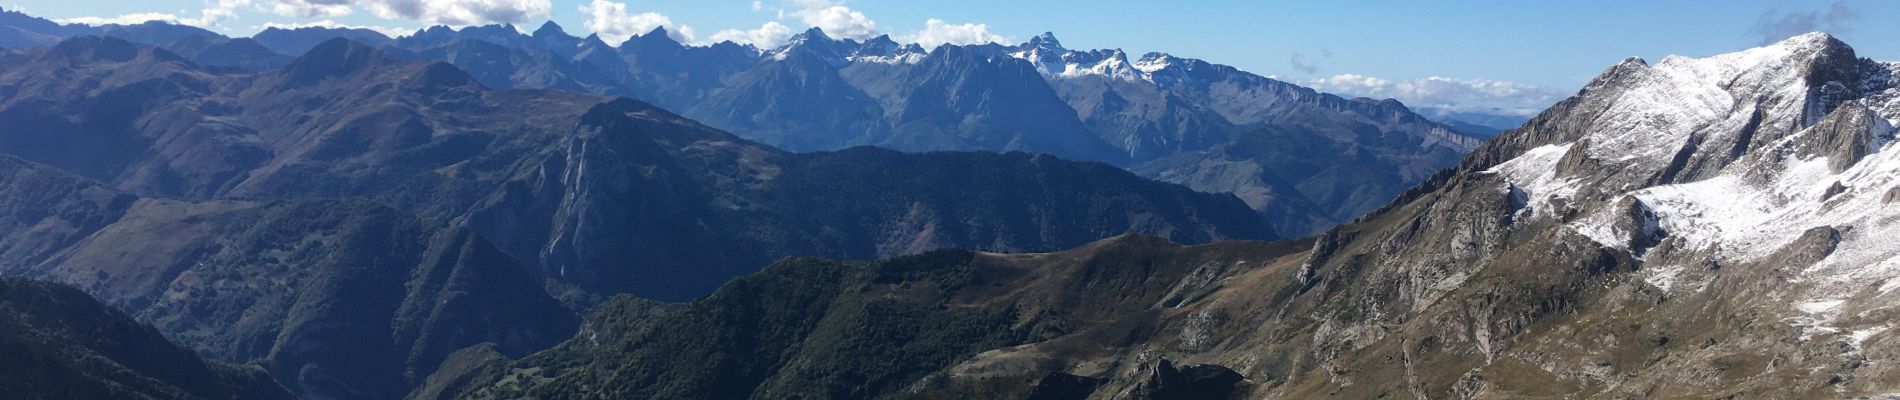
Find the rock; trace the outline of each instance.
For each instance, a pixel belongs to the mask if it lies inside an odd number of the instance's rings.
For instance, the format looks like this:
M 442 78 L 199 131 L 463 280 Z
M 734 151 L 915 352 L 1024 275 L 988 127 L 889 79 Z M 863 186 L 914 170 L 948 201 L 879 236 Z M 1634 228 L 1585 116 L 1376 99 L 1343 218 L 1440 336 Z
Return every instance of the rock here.
M 1118 398 L 1136 400 L 1207 400 L 1230 399 L 1242 394 L 1241 387 L 1244 377 L 1230 369 L 1216 365 L 1196 365 L 1177 369 L 1170 360 L 1161 359 L 1142 366 L 1142 381 Z
M 1668 235 L 1660 226 L 1657 215 L 1642 201 L 1634 196 L 1624 198 L 1618 202 L 1617 208 L 1621 210 L 1621 214 L 1624 218 L 1618 220 L 1616 227 L 1617 232 L 1627 232 L 1628 246 L 1633 252 L 1640 254 L 1645 250 L 1658 244 Z
M 1848 188 L 1840 182 L 1836 181 L 1828 188 L 1824 192 L 1821 197 L 1821 201 L 1826 201 L 1838 195 L 1846 192 Z
M 1833 253 L 1841 240 L 1841 232 L 1832 226 L 1823 226 L 1809 229 L 1800 237 L 1782 248 L 1771 257 L 1770 265 L 1789 267 L 1803 267 L 1815 264 Z
M 1831 170 L 1836 173 L 1844 171 L 1872 152 L 1877 131 L 1890 131 L 1892 127 L 1857 99 L 1840 105 L 1808 130 L 1805 137 L 1797 139 L 1796 153 L 1803 158 L 1826 157 Z

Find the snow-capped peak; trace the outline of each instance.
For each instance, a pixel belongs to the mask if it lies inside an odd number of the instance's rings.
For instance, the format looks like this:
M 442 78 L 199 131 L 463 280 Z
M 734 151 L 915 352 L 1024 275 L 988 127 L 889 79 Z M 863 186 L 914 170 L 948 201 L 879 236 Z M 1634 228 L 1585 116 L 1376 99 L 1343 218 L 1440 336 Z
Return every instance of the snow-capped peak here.
M 1138 60 L 1134 62 L 1133 66 L 1137 70 L 1147 74 L 1153 74 L 1157 72 L 1168 68 L 1178 63 L 1180 59 L 1165 53 L 1148 53 Z
M 802 33 L 793 36 L 784 44 L 770 52 L 769 58 L 781 61 L 785 59 L 794 52 L 805 51 L 821 58 L 834 65 L 842 65 L 848 62 L 847 57 L 852 49 L 842 49 L 841 43 L 830 38 L 819 27 L 813 27 Z
M 1066 78 L 1089 76 L 1105 76 L 1110 78 L 1126 80 L 1144 80 L 1148 77 L 1140 71 L 1136 70 L 1123 51 L 1119 49 L 1112 50 L 1097 50 L 1086 52 L 1071 51 L 1062 56 L 1064 69 L 1055 75 Z
M 1535 146 L 1489 170 L 1527 196 L 1526 222 L 1544 217 L 1606 247 L 1626 249 L 1643 258 L 1642 275 L 1664 291 L 1700 291 L 1722 273 L 1709 266 L 1738 265 L 1787 271 L 1790 281 L 1782 296 L 1791 304 L 1827 304 L 1788 310 L 1811 321 L 1833 321 L 1844 310 L 1881 308 L 1869 300 L 1900 291 L 1900 248 L 1889 239 L 1900 235 L 1900 148 L 1893 139 L 1895 122 L 1900 116 L 1900 65 L 1856 58 L 1852 48 L 1824 33 L 1809 33 L 1753 49 L 1702 58 L 1670 56 L 1653 65 L 1631 58 L 1613 66 L 1563 106 L 1551 109 L 1504 142 Z M 1662 238 L 1646 245 L 1665 250 L 1644 253 L 1632 239 L 1634 226 L 1653 226 Z M 1816 322 L 1799 326 L 1812 332 L 1839 328 Z M 1632 215 L 1653 215 L 1653 221 L 1629 221 Z
M 923 59 L 928 53 L 918 44 L 901 44 L 892 39 L 887 35 L 881 35 L 864 42 L 846 58 L 851 62 L 869 62 L 891 64 L 913 64 Z
M 1119 49 L 1080 51 L 1065 49 L 1053 34 L 1047 32 L 1013 48 L 1007 55 L 1030 62 L 1044 76 L 1052 78 L 1075 78 L 1089 76 L 1099 76 L 1125 80 L 1148 80 L 1146 73 L 1135 68 L 1123 51 Z
M 1066 50 L 1052 32 L 1045 32 L 1025 42 L 1024 47 L 1039 48 L 1054 50 L 1059 52 Z

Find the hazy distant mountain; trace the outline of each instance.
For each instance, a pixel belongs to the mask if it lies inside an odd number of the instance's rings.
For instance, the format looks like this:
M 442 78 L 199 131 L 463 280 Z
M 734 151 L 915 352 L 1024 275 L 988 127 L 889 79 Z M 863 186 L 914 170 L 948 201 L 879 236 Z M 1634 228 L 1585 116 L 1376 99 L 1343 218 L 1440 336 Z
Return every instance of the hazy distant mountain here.
M 287 64 L 294 58 L 270 50 L 252 39 L 246 38 L 223 40 L 198 36 L 190 36 L 164 46 L 168 50 L 203 66 L 226 67 L 255 71 L 278 68 Z
M 1462 133 L 1466 133 L 1473 136 L 1487 138 L 1493 137 L 1505 131 L 1516 127 L 1516 125 L 1504 128 L 1488 125 L 1482 125 L 1457 119 L 1440 117 L 1433 120 L 1458 130 Z M 1516 121 L 1520 124 L 1524 121 Z
M 158 21 L 150 21 L 137 24 L 112 24 L 95 26 L 80 24 L 63 24 L 11 10 L 0 9 L 0 47 L 28 47 L 53 45 L 67 38 L 82 36 L 109 36 L 138 43 L 153 45 L 167 45 L 192 36 L 218 42 L 229 38 L 201 28 Z
M 1444 121 L 1454 121 L 1467 125 L 1473 125 L 1502 131 L 1516 128 L 1528 121 L 1531 117 L 1498 113 L 1470 112 L 1459 112 L 1427 109 L 1422 113 L 1436 120 Z M 1456 125 L 1455 123 L 1448 122 L 1446 123 Z
M 372 47 L 382 47 L 394 44 L 394 40 L 377 31 L 366 29 L 352 28 L 303 27 L 290 29 L 274 27 L 268 27 L 252 36 L 252 40 L 277 53 L 293 56 L 301 55 L 325 41 L 338 38 L 348 39 Z
M 1313 238 L 1275 243 L 1234 242 L 1185 247 L 1131 234 L 1062 252 L 1022 255 L 944 252 L 864 264 L 796 258 L 733 282 L 713 296 L 681 306 L 620 299 L 589 318 L 599 332 L 521 359 L 474 351 L 459 354 L 416 395 L 426 398 L 611 397 L 720 398 L 1191 398 L 1368 398 L 1411 396 L 1425 398 L 1879 398 L 1900 390 L 1900 337 L 1894 329 L 1900 250 L 1889 238 L 1900 232 L 1900 153 L 1892 122 L 1900 116 L 1900 64 L 1862 60 L 1845 44 L 1818 32 L 1747 51 L 1703 58 L 1671 57 L 1654 65 L 1633 58 L 1611 67 L 1577 94 L 1472 153 L 1455 169 L 1435 175 L 1382 209 Z

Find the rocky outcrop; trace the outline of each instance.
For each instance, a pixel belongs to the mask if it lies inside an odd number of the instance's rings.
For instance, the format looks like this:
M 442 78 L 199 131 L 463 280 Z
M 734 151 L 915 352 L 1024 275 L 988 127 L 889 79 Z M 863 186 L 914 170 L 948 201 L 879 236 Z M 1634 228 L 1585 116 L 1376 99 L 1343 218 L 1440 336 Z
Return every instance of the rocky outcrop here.
M 1227 368 L 1215 365 L 1196 365 L 1176 368 L 1170 360 L 1160 359 L 1142 367 L 1140 380 L 1132 388 L 1114 397 L 1118 399 L 1143 400 L 1224 400 L 1244 397 L 1243 376 Z
M 1795 150 L 1797 155 L 1803 158 L 1825 157 L 1832 172 L 1839 173 L 1859 162 L 1875 149 L 1878 139 L 1891 135 L 1893 129 L 1887 121 L 1857 101 L 1849 101 L 1840 105 L 1807 130 L 1808 137 L 1801 140 Z

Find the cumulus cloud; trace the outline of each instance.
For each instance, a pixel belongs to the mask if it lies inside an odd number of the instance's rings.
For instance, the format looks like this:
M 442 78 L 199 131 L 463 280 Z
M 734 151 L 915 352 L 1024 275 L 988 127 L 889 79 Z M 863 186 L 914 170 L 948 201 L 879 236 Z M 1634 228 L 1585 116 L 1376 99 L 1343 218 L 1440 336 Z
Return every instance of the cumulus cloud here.
M 784 43 L 793 33 L 790 28 L 777 22 L 767 22 L 758 28 L 749 30 L 729 29 L 718 32 L 710 36 L 709 42 L 714 43 L 725 41 L 730 41 L 741 44 L 747 44 L 761 48 L 774 48 Z
M 923 30 L 904 37 L 904 41 L 916 43 L 930 50 L 945 44 L 959 45 L 972 44 L 999 43 L 1009 42 L 1008 39 L 991 31 L 987 24 L 971 23 L 953 24 L 933 18 L 926 21 L 926 26 Z
M 1321 91 L 1351 96 L 1396 99 L 1415 109 L 1436 110 L 1442 112 L 1479 113 L 1527 117 L 1532 116 L 1565 97 L 1565 93 L 1547 88 L 1504 81 L 1477 79 L 1456 79 L 1441 77 L 1430 77 L 1416 80 L 1396 81 L 1355 74 L 1340 74 L 1307 82 L 1307 85 Z
M 460 26 L 501 23 L 518 23 L 530 18 L 550 16 L 550 0 L 357 0 L 379 17 L 386 19 L 407 19 L 432 24 Z
M 284 23 L 268 22 L 254 28 L 261 30 L 267 28 L 292 29 L 315 27 L 336 29 L 340 28 L 347 29 L 366 29 L 376 31 L 392 38 L 412 35 L 416 29 L 384 26 L 374 26 L 343 24 L 326 19 L 312 22 L 294 23 Z
M 338 17 L 350 15 L 353 11 L 351 6 L 355 0 L 269 0 L 268 8 L 273 12 L 280 15 L 306 18 L 321 17 Z
M 210 3 L 201 10 L 198 18 L 186 18 L 175 14 L 151 12 L 134 13 L 112 17 L 83 17 L 59 19 L 55 22 L 71 24 L 102 25 L 111 24 L 136 24 L 151 21 L 159 21 L 177 24 L 205 27 L 212 27 L 221 22 L 235 17 L 236 11 L 239 7 L 251 4 L 251 0 L 219 0 L 214 3 Z
M 788 16 L 795 17 L 808 26 L 820 28 L 829 36 L 836 38 L 867 39 L 875 36 L 879 33 L 876 23 L 861 12 L 852 9 L 838 2 L 829 0 L 791 0 L 792 10 L 780 10 L 781 18 Z
M 618 45 L 633 36 L 647 33 L 658 27 L 667 27 L 668 36 L 678 41 L 685 42 L 693 42 L 693 31 L 691 27 L 675 25 L 668 16 L 653 12 L 634 13 L 627 11 L 627 4 L 603 0 L 593 0 L 589 3 L 581 5 L 579 9 L 590 16 L 584 23 L 585 28 L 597 34 L 608 43 Z
M 1794 36 L 1810 32 L 1821 31 L 1839 34 L 1852 31 L 1852 24 L 1860 19 L 1860 13 L 1842 1 L 1836 1 L 1825 10 L 1818 10 L 1803 12 L 1784 12 L 1772 9 L 1764 13 L 1751 29 L 1750 33 L 1759 35 L 1763 44 L 1770 44 Z

